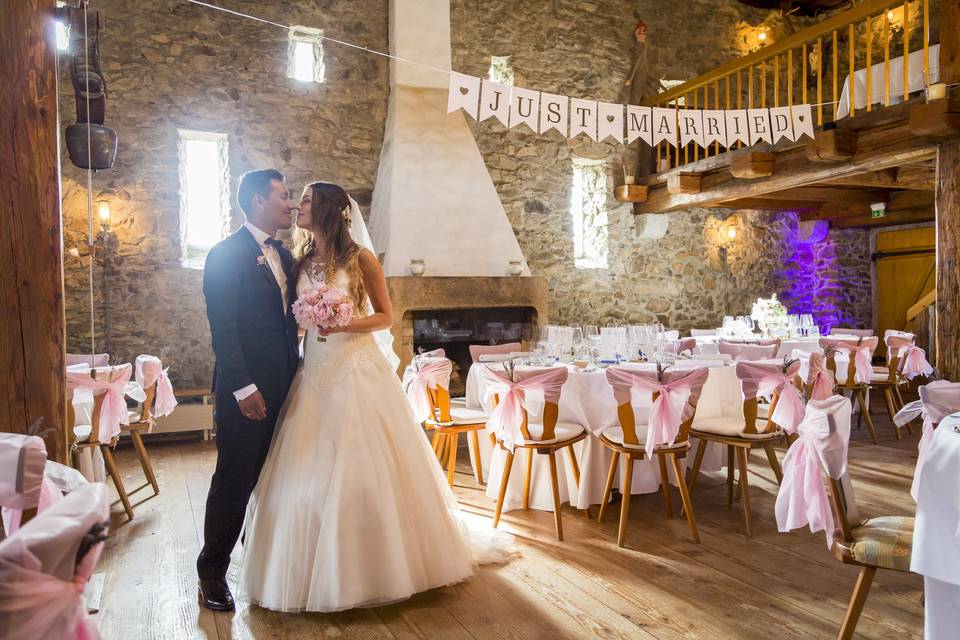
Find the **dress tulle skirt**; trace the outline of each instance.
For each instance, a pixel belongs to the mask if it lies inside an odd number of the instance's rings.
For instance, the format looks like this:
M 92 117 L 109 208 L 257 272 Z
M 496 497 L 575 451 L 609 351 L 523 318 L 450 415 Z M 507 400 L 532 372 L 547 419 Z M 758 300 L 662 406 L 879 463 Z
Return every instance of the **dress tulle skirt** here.
M 476 562 L 500 560 L 510 553 L 503 539 L 474 540 L 461 518 L 434 454 L 409 407 L 398 380 L 370 336 L 338 334 L 321 343 L 308 334 L 305 361 L 294 382 L 248 512 L 240 578 L 242 597 L 263 607 L 283 611 L 334 611 L 399 601 L 424 590 L 456 583 L 472 576 Z

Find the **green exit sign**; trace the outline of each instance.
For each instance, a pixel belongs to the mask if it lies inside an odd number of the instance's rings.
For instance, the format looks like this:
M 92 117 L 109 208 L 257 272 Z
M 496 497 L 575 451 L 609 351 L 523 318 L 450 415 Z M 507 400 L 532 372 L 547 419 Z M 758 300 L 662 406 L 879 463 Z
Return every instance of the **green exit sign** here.
M 882 210 L 872 210 L 872 218 L 881 218 L 885 217 L 885 210 L 880 209 Z
M 877 203 L 871 204 L 871 212 L 872 218 L 881 218 L 885 217 L 886 209 L 886 202 L 879 202 Z

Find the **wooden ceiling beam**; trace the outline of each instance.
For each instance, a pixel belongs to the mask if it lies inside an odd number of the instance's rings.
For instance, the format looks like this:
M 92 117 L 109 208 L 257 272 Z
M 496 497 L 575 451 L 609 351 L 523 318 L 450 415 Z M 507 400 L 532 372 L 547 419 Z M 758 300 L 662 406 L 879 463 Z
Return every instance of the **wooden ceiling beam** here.
M 864 174 L 848 177 L 831 179 L 820 182 L 819 185 L 870 187 L 877 188 L 900 189 L 931 191 L 935 191 L 935 167 L 927 163 L 921 166 L 909 165 L 893 168 L 878 172 Z
M 889 198 L 889 192 L 885 190 L 872 190 L 850 189 L 838 187 L 800 187 L 767 194 L 760 194 L 754 197 L 762 199 L 778 199 L 821 202 L 865 202 L 869 203 L 878 202 L 887 202 Z

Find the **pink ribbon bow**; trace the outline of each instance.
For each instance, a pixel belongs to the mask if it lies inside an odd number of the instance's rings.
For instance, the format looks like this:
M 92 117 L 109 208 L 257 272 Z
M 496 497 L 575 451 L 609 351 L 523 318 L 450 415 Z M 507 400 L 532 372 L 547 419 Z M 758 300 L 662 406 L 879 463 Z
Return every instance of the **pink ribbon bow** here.
M 94 396 L 104 393 L 104 398 L 100 407 L 99 430 L 99 440 L 107 443 L 120 434 L 120 424 L 129 424 L 129 418 L 126 403 L 124 397 L 124 389 L 131 376 L 132 368 L 129 363 L 115 367 L 109 367 L 97 370 L 95 378 L 91 378 L 89 372 L 67 372 L 67 387 L 73 390 L 82 389 L 90 391 Z
M 945 417 L 960 409 L 960 383 L 956 383 L 944 381 L 934 381 L 919 388 L 920 400 L 922 407 L 920 414 L 923 418 L 922 433 L 918 448 L 918 459 L 916 464 L 914 477 L 911 487 L 911 495 L 916 502 L 918 494 L 921 474 L 929 453 L 929 448 L 933 440 L 935 428 Z
M 418 356 L 408 368 L 405 374 L 405 394 L 418 422 L 422 423 L 432 417 L 431 408 L 427 390 L 435 390 L 438 386 L 445 389 L 449 389 L 449 381 L 452 371 L 452 364 L 450 360 L 444 357 L 432 357 Z
M 823 478 L 824 472 L 833 479 L 840 479 L 846 472 L 847 443 L 849 438 L 851 406 L 848 399 L 836 395 L 826 400 L 810 402 L 804 419 L 797 428 L 798 438 L 790 447 L 782 463 L 783 475 L 775 506 L 775 513 L 779 532 L 787 532 L 808 524 L 811 532 L 824 531 L 828 548 L 833 544 L 834 516 Z
M 610 367 L 605 371 L 606 379 L 613 389 L 618 406 L 630 401 L 634 406 L 646 405 L 640 395 L 650 395 L 655 392 L 659 393 L 650 410 L 645 448 L 647 455 L 651 457 L 658 446 L 674 444 L 683 418 L 682 412 L 678 413 L 678 408 L 689 398 L 695 406 L 709 373 L 708 368 L 702 368 L 665 372 L 662 381 L 658 380 L 656 372 L 620 367 Z
M 923 376 L 927 377 L 933 374 L 934 370 L 926 358 L 925 352 L 922 348 L 910 345 L 901 349 L 899 354 L 903 363 L 901 372 L 906 379 L 911 380 L 919 376 Z
M 826 358 L 822 353 L 816 352 L 810 355 L 808 363 L 808 373 L 806 383 L 811 386 L 811 400 L 824 400 L 833 394 L 834 381 L 832 375 L 826 367 Z
M 176 407 L 178 403 L 175 397 L 172 385 L 168 375 L 168 369 L 163 368 L 160 359 L 150 355 L 140 355 L 136 361 L 136 380 L 142 389 L 146 390 L 155 383 L 157 385 L 153 411 L 154 417 L 163 417 L 171 414 Z
M 792 362 L 785 372 L 782 365 L 778 364 L 740 361 L 736 366 L 736 375 L 740 380 L 744 399 L 751 399 L 777 391 L 781 392 L 779 399 L 770 418 L 785 431 L 793 434 L 803 418 L 805 409 L 804 401 L 799 391 L 792 382 L 800 368 L 800 361 Z
M 506 372 L 499 372 L 487 365 L 480 369 L 482 377 L 490 385 L 486 395 L 499 394 L 499 403 L 488 418 L 486 430 L 495 435 L 504 448 L 512 452 L 517 444 L 525 440 L 521 429 L 525 411 L 536 416 L 540 415 L 543 402 L 558 403 L 562 387 L 568 376 L 568 370 L 564 367 L 556 367 L 543 370 L 516 370 L 518 380 L 511 380 Z
M 856 342 L 830 338 L 821 338 L 820 345 L 823 349 L 830 347 L 840 351 L 845 351 L 853 361 L 855 370 L 854 382 L 861 384 L 869 384 L 873 373 L 872 364 L 872 356 L 878 344 L 878 337 L 868 337 Z M 847 380 L 847 385 L 851 381 Z

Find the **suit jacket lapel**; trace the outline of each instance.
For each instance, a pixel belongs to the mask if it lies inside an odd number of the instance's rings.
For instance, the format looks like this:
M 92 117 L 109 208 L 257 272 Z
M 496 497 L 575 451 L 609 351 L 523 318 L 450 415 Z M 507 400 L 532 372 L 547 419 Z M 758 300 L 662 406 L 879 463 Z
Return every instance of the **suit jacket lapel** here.
M 241 227 L 237 233 L 241 234 L 246 240 L 248 245 L 254 254 L 254 258 L 260 262 L 259 258 L 263 258 L 262 264 L 257 264 L 257 269 L 272 287 L 273 292 L 274 291 L 282 307 L 282 293 L 278 282 L 268 264 L 260 246 L 246 227 Z

